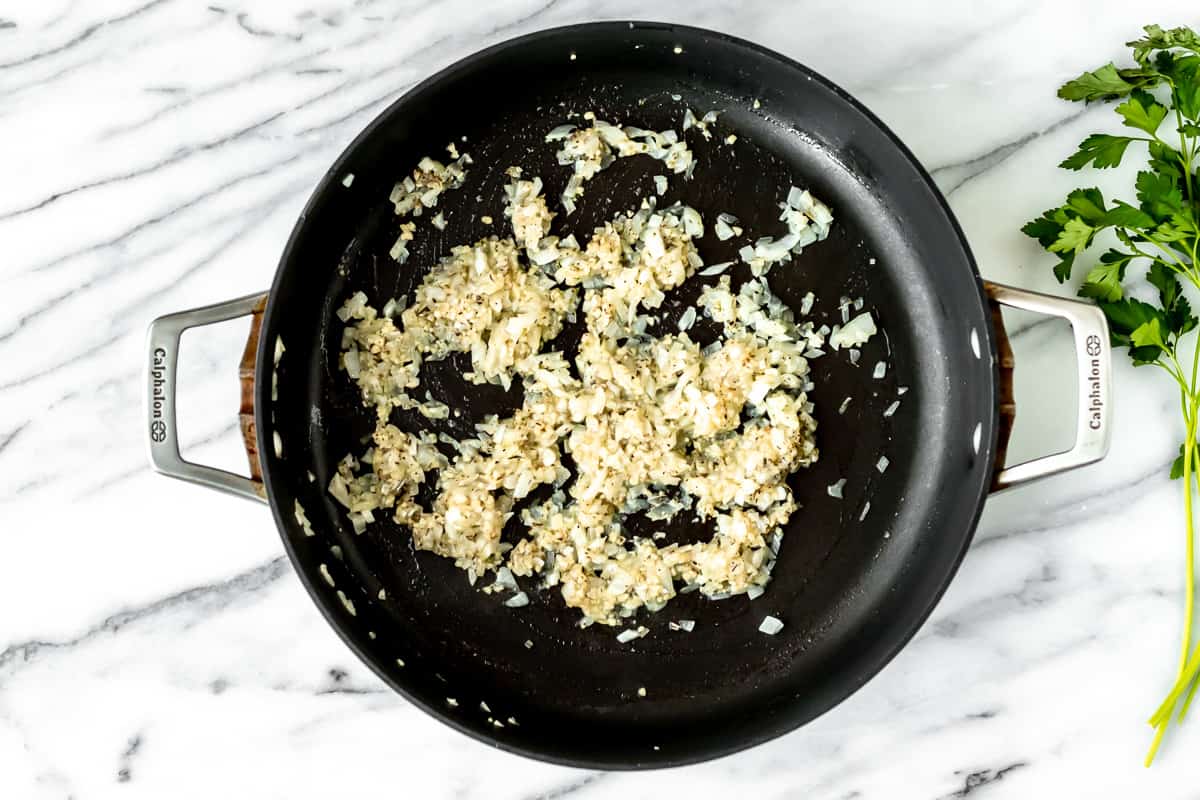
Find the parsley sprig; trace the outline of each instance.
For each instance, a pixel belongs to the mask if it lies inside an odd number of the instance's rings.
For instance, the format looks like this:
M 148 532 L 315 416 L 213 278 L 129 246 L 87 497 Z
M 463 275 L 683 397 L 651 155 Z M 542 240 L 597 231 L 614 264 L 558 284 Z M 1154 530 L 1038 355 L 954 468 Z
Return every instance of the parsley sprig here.
M 1107 202 L 1098 188 L 1075 189 L 1064 202 L 1021 228 L 1059 259 L 1053 270 L 1059 282 L 1066 282 L 1101 233 L 1110 232 L 1120 246 L 1107 248 L 1090 265 L 1078 294 L 1096 300 L 1108 319 L 1113 346 L 1126 347 L 1135 365 L 1152 365 L 1165 371 L 1178 385 L 1185 434 L 1170 475 L 1184 480 L 1186 568 L 1184 623 L 1180 657 L 1174 684 L 1149 721 L 1156 731 L 1145 763 L 1149 766 L 1173 718 L 1182 722 L 1200 684 L 1200 637 L 1193 630 L 1195 595 L 1195 540 L 1192 484 L 1200 491 L 1200 445 L 1196 442 L 1200 421 L 1200 349 L 1192 338 L 1190 360 L 1182 351 L 1183 338 L 1198 325 L 1182 289 L 1185 282 L 1200 291 L 1200 203 L 1197 167 L 1200 160 L 1200 36 L 1187 27 L 1167 30 L 1150 24 L 1143 38 L 1130 42 L 1135 66 L 1118 69 L 1112 62 L 1065 83 L 1057 94 L 1066 101 L 1121 101 L 1114 107 L 1129 135 L 1092 134 L 1059 166 L 1073 170 L 1118 167 L 1133 145 L 1144 146 L 1147 158 L 1133 185 L 1136 204 L 1117 199 Z M 1126 276 L 1131 266 L 1144 271 L 1145 289 Z M 1130 295 L 1131 288 L 1147 301 Z

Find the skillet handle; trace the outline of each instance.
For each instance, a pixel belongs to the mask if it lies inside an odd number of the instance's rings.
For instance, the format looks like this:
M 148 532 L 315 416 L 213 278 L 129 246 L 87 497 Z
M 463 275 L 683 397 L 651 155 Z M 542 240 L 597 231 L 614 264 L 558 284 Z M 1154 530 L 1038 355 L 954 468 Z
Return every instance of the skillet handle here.
M 225 302 L 159 317 L 150 324 L 147 337 L 147 439 L 149 458 L 154 469 L 165 475 L 210 487 L 249 499 L 265 502 L 265 492 L 258 467 L 253 438 L 253 417 L 248 431 L 243 413 L 242 426 L 251 460 L 251 478 L 183 460 L 179 449 L 176 418 L 176 377 L 180 336 L 189 328 L 217 323 L 248 315 L 254 315 L 249 351 L 257 344 L 258 330 L 267 295 L 262 292 Z M 246 388 L 243 384 L 243 412 L 246 403 Z
M 1111 348 L 1107 323 L 1102 311 L 1094 304 L 1015 288 L 984 281 L 986 294 L 996 303 L 1038 313 L 1060 317 L 1069 321 L 1072 327 L 1077 359 L 1078 404 L 1075 442 L 1070 449 L 1010 466 L 1004 464 L 1004 441 L 997 453 L 997 468 L 993 480 L 992 491 L 998 491 L 1096 462 L 1107 454 L 1111 438 Z M 1011 354 L 998 312 L 995 317 L 1000 346 L 1002 383 L 1007 382 L 1007 389 L 1002 391 L 1002 413 L 1008 400 L 1011 412 Z M 1001 433 L 1006 438 L 1006 426 L 1002 423 Z M 1010 415 L 1006 424 L 1012 425 Z

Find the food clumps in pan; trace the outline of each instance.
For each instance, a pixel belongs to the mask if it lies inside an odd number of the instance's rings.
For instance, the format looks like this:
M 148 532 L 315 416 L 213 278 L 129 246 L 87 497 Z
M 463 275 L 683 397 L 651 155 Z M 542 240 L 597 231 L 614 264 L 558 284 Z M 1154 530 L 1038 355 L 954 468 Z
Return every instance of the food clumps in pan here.
M 664 325 L 661 311 L 668 294 L 702 271 L 710 277 L 724 271 L 707 268 L 695 245 L 706 229 L 698 211 L 682 203 L 659 209 L 651 196 L 636 211 L 619 213 L 594 230 L 586 242 L 550 235 L 554 219 L 539 180 L 511 167 L 505 213 L 513 233 L 458 247 L 428 271 L 407 307 L 391 301 L 381 314 L 358 292 L 337 311 L 345 325 L 340 362 L 377 418 L 371 444 L 361 456 L 346 455 L 329 487 L 359 533 L 383 511 L 410 531 L 416 547 L 453 559 L 473 583 L 489 572 L 498 577 L 485 591 L 516 591 L 514 608 L 529 601 L 512 576 L 535 577 L 583 614 L 581 624 L 616 625 L 643 608 L 657 612 L 680 592 L 697 590 L 714 600 L 745 592 L 756 597 L 769 582 L 787 520 L 798 508 L 785 480 L 818 459 L 809 360 L 823 354 L 828 328 L 816 329 L 773 294 L 764 274 L 756 274 L 735 289 L 728 274 L 707 285 L 675 325 Z M 471 381 L 523 388 L 523 405 L 508 417 L 489 416 L 465 439 L 402 430 L 390 422 L 394 410 L 444 405 L 421 393 L 421 364 L 469 353 Z M 614 156 L 642 153 L 661 159 L 676 172 L 691 170 L 691 154 L 678 139 L 594 120 L 591 129 L 551 131 L 575 165 L 562 204 L 568 212 L 580 186 Z M 795 188 L 781 208 L 790 232 L 779 240 L 758 240 L 753 256 L 773 264 L 827 235 L 833 215 L 809 194 Z M 630 535 L 623 521 L 635 513 L 660 524 L 685 514 L 712 529 L 711 539 L 686 544 Z M 583 326 L 573 351 L 547 348 L 570 322 Z M 690 330 L 699 318 L 717 336 L 703 347 Z M 436 488 L 428 511 L 415 498 L 423 483 Z M 513 546 L 501 539 L 515 517 L 523 533 Z M 867 328 L 859 323 L 845 337 L 857 343 Z
M 472 163 L 470 155 L 465 153 L 460 155 L 452 142 L 447 149 L 453 161 L 447 165 L 430 157 L 422 158 L 411 175 L 395 184 L 389 196 L 396 215 L 418 217 L 422 215 L 425 209 L 435 207 L 440 197 L 445 191 L 461 187 L 466 178 L 468 165 Z M 389 254 L 402 264 L 408 257 L 407 243 L 412 239 L 415 225 L 408 223 L 401 226 L 401 234 Z
M 673 172 L 690 178 L 695 162 L 692 152 L 674 130 L 658 132 L 627 126 L 623 128 L 596 118 L 590 113 L 584 116 L 592 122 L 592 127 L 580 128 L 569 124 L 556 127 L 544 137 L 547 142 L 563 141 L 557 156 L 558 164 L 573 166 L 573 172 L 561 197 L 562 206 L 568 215 L 576 209 L 575 201 L 582 195 L 584 184 L 617 158 L 645 154 L 660 161 Z

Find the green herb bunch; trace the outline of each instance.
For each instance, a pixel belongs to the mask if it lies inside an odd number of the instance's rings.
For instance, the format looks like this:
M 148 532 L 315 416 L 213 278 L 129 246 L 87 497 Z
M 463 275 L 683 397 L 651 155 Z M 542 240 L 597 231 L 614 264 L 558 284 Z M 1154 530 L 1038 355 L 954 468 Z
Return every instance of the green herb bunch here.
M 1065 83 L 1057 94 L 1065 100 L 1086 102 L 1120 100 L 1115 109 L 1130 135 L 1091 134 L 1060 166 L 1072 170 L 1118 167 L 1133 145 L 1148 156 L 1134 183 L 1135 204 L 1118 199 L 1107 202 L 1098 188 L 1075 189 L 1064 202 L 1021 228 L 1059 259 L 1053 272 L 1061 283 L 1069 279 L 1077 263 L 1082 264 L 1098 233 L 1110 230 L 1120 245 L 1088 260 L 1088 271 L 1078 294 L 1095 299 L 1107 317 L 1114 347 L 1126 347 L 1135 365 L 1153 365 L 1168 374 L 1178 386 L 1185 435 L 1170 475 L 1184 480 L 1186 568 L 1184 621 L 1181 652 L 1175 682 L 1149 721 L 1156 731 L 1145 764 L 1150 764 L 1172 719 L 1183 720 L 1200 684 L 1200 637 L 1192 631 L 1195 599 L 1193 484 L 1200 490 L 1200 447 L 1196 446 L 1200 414 L 1198 383 L 1199 349 L 1193 340 L 1190 358 L 1181 351 L 1184 338 L 1198 323 L 1183 293 L 1182 282 L 1200 290 L 1200 196 L 1196 169 L 1200 153 L 1200 36 L 1188 28 L 1163 29 L 1150 24 L 1143 38 L 1129 42 L 1136 66 L 1118 69 L 1112 62 Z M 1132 267 L 1143 274 L 1157 302 L 1148 302 L 1128 296 L 1127 272 Z

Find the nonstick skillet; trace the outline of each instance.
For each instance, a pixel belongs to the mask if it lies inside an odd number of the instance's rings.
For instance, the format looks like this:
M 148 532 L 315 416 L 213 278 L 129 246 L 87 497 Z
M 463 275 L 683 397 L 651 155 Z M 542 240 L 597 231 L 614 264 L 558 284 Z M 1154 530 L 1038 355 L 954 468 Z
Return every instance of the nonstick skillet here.
M 544 31 L 493 46 L 443 70 L 396 101 L 360 134 L 323 178 L 290 235 L 270 292 L 157 319 L 150 328 L 148 435 L 153 466 L 170 475 L 269 502 L 287 552 L 316 604 L 353 651 L 393 688 L 451 726 L 507 750 L 559 763 L 602 768 L 644 768 L 695 762 L 742 749 L 789 731 L 825 712 L 862 686 L 909 640 L 953 578 L 989 492 L 1097 460 L 1108 450 L 1109 342 L 1102 315 L 1091 305 L 982 283 L 962 232 L 928 174 L 885 126 L 845 92 L 798 63 L 745 41 L 699 29 L 651 23 L 596 23 Z M 684 108 L 721 111 L 712 141 L 687 133 L 698 163 L 691 181 L 673 175 L 664 202 L 685 201 L 711 222 L 720 211 L 735 214 L 755 236 L 778 233 L 777 205 L 793 183 L 812 189 L 836 214 L 832 235 L 768 275 L 773 291 L 794 306 L 813 290 L 817 322 L 841 322 L 838 299 L 862 297 L 881 327 L 855 366 L 841 354 L 814 363 L 820 461 L 789 481 L 802 508 L 790 520 L 772 582 L 763 597 L 710 601 L 696 593 L 681 595 L 660 613 L 638 615 L 650 635 L 622 645 L 605 625 L 583 629 L 555 591 L 526 586 L 532 603 L 517 610 L 473 589 L 449 560 L 414 550 L 408 532 L 384 519 L 357 536 L 324 488 L 345 453 L 360 453 L 374 420 L 337 362 L 342 326 L 333 312 L 358 289 L 377 306 L 415 288 L 427 268 L 452 247 L 500 231 L 506 167 L 514 163 L 547 182 L 546 196 L 558 197 L 568 175 L 542 137 L 572 112 L 657 130 L 678 128 Z M 255 319 L 243 366 L 243 426 L 253 474 L 248 478 L 181 460 L 175 428 L 175 367 L 182 330 L 249 314 Z M 1005 468 L 1003 451 L 1013 410 L 1009 389 L 1012 365 L 996 301 L 1068 319 L 1073 327 L 1080 389 L 1076 442 L 1069 451 Z M 475 160 L 464 187 L 442 196 L 446 230 L 421 223 L 404 266 L 387 257 L 400 223 L 387 200 L 393 182 L 452 141 Z M 463 357 L 425 366 L 421 384 L 460 413 L 440 422 L 396 417 L 401 427 L 431 426 L 461 439 L 485 416 L 519 407 L 520 393 L 463 381 Z M 590 182 L 575 214 L 556 218 L 554 233 L 586 235 L 598 223 L 652 195 L 658 161 L 622 158 Z M 709 278 L 696 277 L 669 297 L 664 324 L 671 327 Z M 698 245 L 706 263 L 734 259 L 742 241 L 719 242 L 710 230 Z M 668 529 L 668 542 L 710 537 L 711 531 L 685 521 Z M 757 630 L 767 613 L 786 622 L 775 637 Z M 692 633 L 668 630 L 669 620 L 696 619 Z M 299 502 L 316 535 L 306 536 L 295 512 Z M 826 489 L 846 477 L 841 500 Z M 872 376 L 877 361 L 889 364 L 883 380 Z

